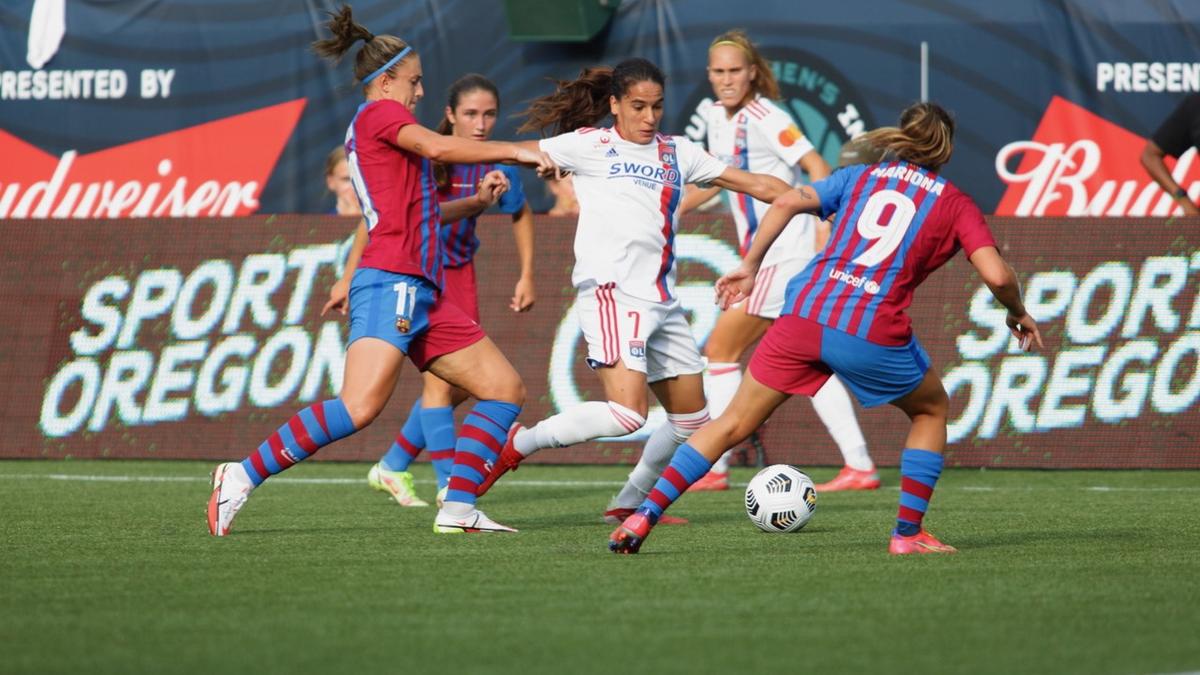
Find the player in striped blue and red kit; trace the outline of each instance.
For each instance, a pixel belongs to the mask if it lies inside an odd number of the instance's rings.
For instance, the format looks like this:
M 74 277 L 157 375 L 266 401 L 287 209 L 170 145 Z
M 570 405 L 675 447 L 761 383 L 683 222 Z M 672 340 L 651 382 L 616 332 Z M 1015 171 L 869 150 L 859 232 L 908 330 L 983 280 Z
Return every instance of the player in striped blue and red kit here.
M 453 411 L 468 397 L 465 391 L 446 382 L 430 372 L 425 372 L 422 396 L 414 404 L 406 421 L 387 452 L 369 472 L 367 481 L 375 489 L 388 492 L 401 506 L 427 506 L 416 494 L 408 467 L 423 449 L 428 449 L 437 476 L 439 504 L 447 488 L 456 440 Z M 504 173 L 508 187 L 495 204 L 501 213 L 511 214 L 520 270 L 509 306 L 513 312 L 525 312 L 532 308 L 535 298 L 533 279 L 533 216 L 523 192 L 520 176 L 515 167 L 490 164 L 436 164 L 435 175 L 441 205 L 466 201 L 477 196 L 486 178 L 497 170 Z M 444 216 L 440 231 L 443 252 L 444 296 L 478 323 L 480 318 L 474 259 L 480 245 L 476 232 L 478 211 L 457 220 Z M 438 128 L 439 133 L 482 141 L 490 138 L 498 116 L 500 96 L 496 85 L 482 75 L 468 74 L 454 82 L 449 89 L 445 115 Z
M 363 85 L 366 100 L 359 108 L 346 134 L 347 159 L 369 237 L 349 289 L 351 323 L 342 390 L 339 397 L 313 405 L 291 418 L 243 461 L 218 465 L 207 515 L 210 534 L 224 537 L 252 491 L 266 479 L 311 456 L 323 446 L 350 435 L 370 423 L 385 406 L 397 382 L 404 358 L 469 392 L 479 401 L 469 414 L 458 442 L 446 502 L 435 518 L 434 532 L 514 531 L 475 509 L 477 486 L 496 457 L 522 405 L 525 392 L 520 376 L 479 326 L 439 293 L 443 279 L 441 245 L 437 230 L 441 219 L 430 158 L 457 163 L 518 162 L 551 172 L 557 168 L 547 155 L 515 144 L 477 141 L 442 135 L 421 126 L 410 111 L 423 95 L 421 61 L 410 45 L 392 35 L 375 35 L 353 20 L 350 7 L 343 5 L 327 24 L 334 37 L 314 43 L 316 53 L 337 60 L 360 40 L 365 42 L 355 57 L 354 74 Z
M 808 212 L 835 218 L 829 245 L 790 281 L 782 315 L 769 329 L 750 361 L 748 374 L 727 411 L 681 446 L 643 505 L 610 535 L 610 550 L 635 554 L 664 510 L 728 448 L 742 441 L 792 394 L 813 395 L 835 372 L 866 408 L 890 402 L 909 415 L 911 426 L 901 458 L 901 491 L 897 521 L 888 550 L 894 554 L 955 552 L 922 528 L 923 518 L 942 468 L 949 400 L 941 382 L 913 333 L 907 310 L 917 286 L 961 248 L 996 298 L 1008 311 L 1006 323 L 1023 350 L 1042 343 L 1037 324 L 1025 311 L 1015 273 L 1000 256 L 986 222 L 974 202 L 937 173 L 953 154 L 953 119 L 938 105 L 920 102 L 903 111 L 900 127 L 871 131 L 867 138 L 888 151 L 883 162 L 844 168 L 810 187 L 799 187 L 774 202 L 741 266 L 716 282 L 723 307 L 750 295 L 764 254 L 795 213 Z

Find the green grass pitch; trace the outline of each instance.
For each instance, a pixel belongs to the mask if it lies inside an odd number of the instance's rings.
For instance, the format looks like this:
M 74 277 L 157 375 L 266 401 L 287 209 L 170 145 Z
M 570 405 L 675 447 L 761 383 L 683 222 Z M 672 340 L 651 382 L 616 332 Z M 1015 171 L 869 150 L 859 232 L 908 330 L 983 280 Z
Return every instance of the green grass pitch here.
M 482 504 L 491 516 L 523 530 L 517 535 L 433 535 L 433 509 L 403 509 L 365 485 L 366 465 L 322 463 L 297 467 L 254 493 L 226 539 L 209 538 L 204 522 L 210 465 L 190 462 L 30 462 L 0 461 L 0 672 L 127 673 L 683 673 L 714 672 L 1161 673 L 1200 670 L 1200 472 L 1112 472 L 946 471 L 933 500 L 928 528 L 962 551 L 955 556 L 889 558 L 885 546 L 896 508 L 896 472 L 884 472 L 885 488 L 877 492 L 823 495 L 809 527 L 793 535 L 760 534 L 744 516 L 741 490 L 685 496 L 670 513 L 692 519 L 690 526 L 657 528 L 637 557 L 612 556 L 599 514 L 629 467 L 525 467 L 503 480 Z M 415 467 L 419 489 L 432 501 L 431 470 L 426 463 Z M 815 480 L 831 478 L 833 469 L 813 469 Z M 739 469 L 733 477 L 744 484 L 752 470 Z

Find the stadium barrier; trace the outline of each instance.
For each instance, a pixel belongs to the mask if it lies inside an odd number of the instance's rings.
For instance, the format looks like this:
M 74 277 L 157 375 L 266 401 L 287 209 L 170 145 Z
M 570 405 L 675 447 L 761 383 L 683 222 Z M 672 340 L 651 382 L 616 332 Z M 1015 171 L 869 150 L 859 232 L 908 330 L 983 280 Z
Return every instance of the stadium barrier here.
M 5 319 L 0 325 L 0 458 L 235 458 L 244 456 L 301 405 L 334 395 L 341 381 L 346 328 L 341 315 L 318 315 L 349 247 L 354 222 L 330 216 L 274 216 L 227 219 L 44 220 L 0 221 L 5 247 L 0 283 Z M 1196 220 L 1120 219 L 990 219 L 1003 252 L 1021 274 L 1030 311 L 1043 325 L 1046 350 L 1022 355 L 1001 327 L 1003 315 L 961 255 L 923 285 L 911 311 L 917 331 L 953 398 L 948 461 L 955 466 L 1074 468 L 1200 468 L 1196 406 L 1200 393 L 1200 314 Z M 578 400 L 600 397 L 598 381 L 584 366 L 570 277 L 574 228 L 572 220 L 537 217 L 537 305 L 529 314 L 514 314 L 507 308 L 518 270 L 507 216 L 485 216 L 479 225 L 483 247 L 477 264 L 483 325 L 524 377 L 530 394 L 522 420 L 534 421 Z M 702 341 L 717 317 L 710 287 L 718 272 L 737 262 L 730 222 L 724 216 L 686 216 L 677 239 L 679 294 Z M 806 400 L 792 400 L 761 431 L 769 461 L 832 466 L 841 459 Z M 409 365 L 389 407 L 371 427 L 321 452 L 320 459 L 373 460 L 391 443 L 420 387 Z M 895 465 L 907 425 L 901 412 L 888 407 L 858 411 L 872 453 L 881 465 Z M 537 462 L 631 463 L 641 442 L 628 438 L 542 452 Z

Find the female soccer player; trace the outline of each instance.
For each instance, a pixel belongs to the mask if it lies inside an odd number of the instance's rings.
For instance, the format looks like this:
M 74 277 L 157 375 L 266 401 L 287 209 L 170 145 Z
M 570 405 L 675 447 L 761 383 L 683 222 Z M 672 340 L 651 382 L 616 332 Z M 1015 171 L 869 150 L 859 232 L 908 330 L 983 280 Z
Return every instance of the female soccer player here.
M 546 154 L 509 143 L 483 142 L 438 134 L 418 124 L 411 110 L 423 95 L 421 61 L 410 45 L 391 35 L 375 35 L 353 20 L 350 7 L 343 5 L 327 24 L 334 37 L 313 44 L 317 54 L 337 60 L 361 39 L 365 43 L 356 54 L 354 74 L 362 82 L 366 98 L 347 130 L 346 145 L 353 180 L 370 237 L 358 263 L 349 294 L 351 325 L 341 395 L 301 410 L 240 463 L 223 463 L 216 468 L 207 517 L 211 534 L 224 537 L 252 490 L 269 477 L 307 458 L 323 446 L 347 436 L 370 423 L 386 405 L 406 356 L 422 371 L 428 369 L 450 383 L 463 388 L 479 401 L 465 423 L 465 430 L 457 445 L 447 500 L 435 519 L 434 532 L 513 531 L 475 509 L 476 488 L 519 412 L 525 392 L 520 377 L 490 339 L 458 307 L 441 297 L 442 261 L 438 232 L 439 212 L 431 160 L 458 163 L 516 161 L 552 172 L 556 167 Z
M 794 185 L 799 168 L 814 182 L 830 175 L 830 167 L 785 112 L 771 100 L 779 98 L 779 89 L 769 64 L 743 31 L 735 30 L 717 36 L 709 46 L 708 77 L 717 102 L 706 111 L 707 149 L 731 166 L 772 175 Z M 712 417 L 721 417 L 743 378 L 738 360 L 781 313 L 787 281 L 802 270 L 816 252 L 819 227 L 827 236 L 827 225 L 811 214 L 798 214 L 766 254 L 752 295 L 720 316 L 704 347 L 707 364 L 706 392 Z M 842 453 L 845 465 L 835 479 L 816 486 L 819 491 L 878 489 L 880 482 L 846 389 L 835 376 L 811 398 L 815 410 Z M 742 255 L 748 251 L 769 204 L 744 195 L 729 199 Z M 691 490 L 728 490 L 728 452 L 718 459 L 711 471 L 692 486 Z M 685 199 L 684 211 L 711 198 L 712 190 L 698 190 Z
M 889 150 L 892 161 L 844 168 L 810 187 L 801 187 L 774 202 L 741 266 L 718 280 L 717 290 L 722 306 L 750 296 L 766 252 L 797 212 L 836 215 L 830 244 L 789 283 L 783 315 L 770 327 L 751 359 L 748 374 L 726 412 L 682 445 L 642 506 L 611 534 L 609 546 L 616 553 L 636 553 L 665 509 L 728 448 L 741 441 L 792 394 L 812 395 L 836 372 L 865 407 L 891 403 L 909 415 L 911 426 L 901 458 L 901 489 L 898 518 L 889 549 L 892 554 L 956 552 L 922 528 L 923 517 L 942 468 L 949 402 L 945 389 L 912 331 L 906 311 L 916 287 L 962 248 L 998 301 L 1008 309 L 1006 324 L 1025 351 L 1043 343 L 1035 320 L 1026 313 L 1014 271 L 1000 256 L 986 222 L 974 202 L 937 173 L 952 155 L 954 123 L 948 114 L 936 104 L 919 103 L 903 111 L 899 126 L 870 131 L 867 137 Z
M 427 506 L 416 494 L 408 467 L 422 449 L 428 448 L 437 477 L 440 500 L 448 482 L 456 441 L 453 410 L 467 398 L 466 392 L 449 384 L 431 372 L 425 372 L 423 394 L 414 405 L 401 431 L 386 453 L 367 475 L 372 488 L 387 492 L 402 506 Z M 481 243 L 475 233 L 477 213 L 472 214 L 455 222 L 444 216 L 440 231 L 442 244 L 444 276 L 443 295 L 478 323 L 480 319 L 476 281 L 473 259 Z M 483 75 L 468 74 L 451 85 L 443 119 L 438 128 L 439 133 L 482 141 L 490 137 L 497 119 L 500 99 L 497 87 Z M 507 178 L 508 188 L 498 200 L 500 212 L 511 214 L 521 271 L 509 307 L 515 312 L 525 312 L 532 308 L 535 298 L 533 279 L 533 212 L 526 202 L 519 174 L 515 168 L 501 165 L 499 169 Z M 475 195 L 485 177 L 497 167 L 490 164 L 438 164 L 434 165 L 439 197 L 444 200 L 466 199 Z
M 529 428 L 515 430 L 480 491 L 481 495 L 495 480 L 540 448 L 561 447 L 600 437 L 626 435 L 643 427 L 648 411 L 647 383 L 667 412 L 668 423 L 652 434 L 628 483 L 604 515 L 617 522 L 641 502 L 677 446 L 709 419 L 702 385 L 703 362 L 675 291 L 674 239 L 684 183 L 708 183 L 770 201 L 791 188 L 780 179 L 727 166 L 686 139 L 659 134 L 665 77 L 655 65 L 643 59 L 629 59 L 612 68 L 586 68 L 577 80 L 561 83 L 555 92 L 532 102 L 524 129 L 543 129 L 554 125 L 557 135 L 537 143 L 561 168 L 571 171 L 580 206 L 572 281 L 578 290 L 576 308 L 587 344 L 587 361 L 600 378 L 607 400 L 576 405 Z M 615 121 L 611 128 L 593 128 L 611 114 Z

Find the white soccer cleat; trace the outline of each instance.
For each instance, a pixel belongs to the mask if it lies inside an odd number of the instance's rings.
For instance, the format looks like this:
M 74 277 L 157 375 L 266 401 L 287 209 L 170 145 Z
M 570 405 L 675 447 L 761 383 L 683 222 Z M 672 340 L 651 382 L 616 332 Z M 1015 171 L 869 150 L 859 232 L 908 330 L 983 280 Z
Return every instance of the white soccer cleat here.
M 515 533 L 517 530 L 494 521 L 481 511 L 476 509 L 461 518 L 447 514 L 443 511 L 439 511 L 433 527 L 434 533 L 465 533 L 502 532 Z
M 427 507 L 428 503 L 417 496 L 411 473 L 406 471 L 390 471 L 376 464 L 368 475 L 369 482 L 373 473 L 384 491 L 388 492 L 401 507 Z
M 369 486 L 374 490 L 384 492 L 388 491 L 381 480 L 379 475 L 380 467 L 378 463 L 370 468 L 367 478 Z
M 210 533 L 214 536 L 228 536 L 235 516 L 245 503 L 254 486 L 240 462 L 220 463 L 213 472 L 213 489 L 207 508 L 207 520 Z

